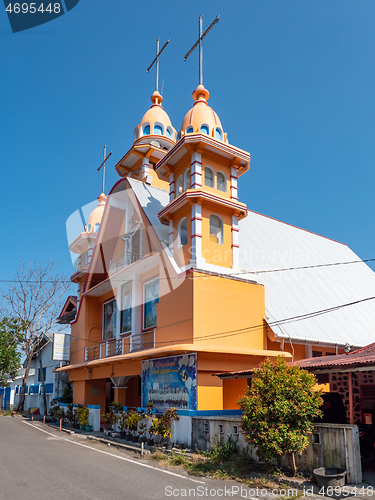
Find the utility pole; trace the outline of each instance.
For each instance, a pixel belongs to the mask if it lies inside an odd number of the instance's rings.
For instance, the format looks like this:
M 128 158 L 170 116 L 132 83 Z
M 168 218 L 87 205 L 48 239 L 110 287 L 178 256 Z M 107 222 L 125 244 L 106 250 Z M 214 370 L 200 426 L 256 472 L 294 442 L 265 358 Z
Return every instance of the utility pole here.
M 41 378 L 42 386 L 43 399 L 44 411 L 44 415 L 46 415 L 47 411 L 47 404 L 45 388 L 44 377 L 43 368 L 40 353 L 40 337 L 38 337 L 38 355 Z M 43 338 L 44 334 L 42 337 Z

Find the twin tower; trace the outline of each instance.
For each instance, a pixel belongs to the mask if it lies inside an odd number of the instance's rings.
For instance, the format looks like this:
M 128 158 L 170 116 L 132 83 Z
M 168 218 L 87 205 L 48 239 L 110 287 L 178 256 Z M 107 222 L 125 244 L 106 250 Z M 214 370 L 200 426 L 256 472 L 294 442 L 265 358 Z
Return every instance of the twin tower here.
M 192 267 L 215 271 L 225 268 L 239 270 L 239 221 L 247 215 L 246 205 L 238 201 L 238 177 L 250 169 L 250 154 L 229 144 L 227 135 L 224 131 L 218 116 L 208 104 L 209 93 L 201 83 L 193 93 L 194 104 L 184 118 L 180 130 L 176 131 L 162 105 L 163 98 L 157 90 L 151 97 L 152 104 L 134 131 L 132 147 L 118 163 L 115 168 L 121 177 L 130 177 L 165 190 L 169 190 L 169 203 L 157 214 L 161 224 L 169 225 L 169 248 L 176 262 L 183 270 Z

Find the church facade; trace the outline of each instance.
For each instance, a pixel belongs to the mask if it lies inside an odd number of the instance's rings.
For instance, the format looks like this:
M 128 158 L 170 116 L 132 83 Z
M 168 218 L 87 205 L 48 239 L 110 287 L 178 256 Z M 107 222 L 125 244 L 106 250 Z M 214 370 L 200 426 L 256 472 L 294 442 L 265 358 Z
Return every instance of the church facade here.
M 343 352 L 345 345 L 360 347 L 369 343 L 375 327 L 374 307 L 363 299 L 371 294 L 375 284 L 374 274 L 347 246 L 251 211 L 240 199 L 241 175 L 248 175 L 251 154 L 231 144 L 218 116 L 208 103 L 209 93 L 201 83 L 193 93 L 193 106 L 186 115 L 178 132 L 162 106 L 163 98 L 156 90 L 151 98 L 152 105 L 134 131 L 132 146 L 115 167 L 120 179 L 106 196 L 102 193 L 81 234 L 70 243 L 70 249 L 77 257 L 77 269 L 71 278 L 78 288 L 77 316 L 71 324 L 71 364 L 61 369 L 68 372 L 74 388 L 74 403 L 100 405 L 103 413 L 112 400 L 129 407 L 145 406 L 150 402 L 157 408 L 175 407 L 186 410 L 226 410 L 238 408 L 237 401 L 246 389 L 247 379 L 221 379 L 214 374 L 246 370 L 256 367 L 266 358 L 273 360 L 279 355 L 294 360 Z M 333 265 L 356 260 L 353 266 Z

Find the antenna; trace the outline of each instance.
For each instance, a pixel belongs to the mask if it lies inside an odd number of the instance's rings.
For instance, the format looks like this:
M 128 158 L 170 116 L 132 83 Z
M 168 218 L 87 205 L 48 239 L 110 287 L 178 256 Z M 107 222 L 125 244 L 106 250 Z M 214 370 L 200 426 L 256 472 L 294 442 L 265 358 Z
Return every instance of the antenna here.
M 106 145 L 104 145 L 104 156 L 103 154 L 104 160 L 97 170 L 98 173 L 103 166 L 103 176 L 102 191 L 104 194 L 105 184 L 105 164 L 106 162 L 112 154 L 112 151 L 111 151 L 106 158 Z
M 217 15 L 213 22 L 211 24 L 202 35 L 202 26 L 203 14 L 199 18 L 199 37 L 197 41 L 186 55 L 185 55 L 183 60 L 186 61 L 187 59 L 199 44 L 199 85 L 203 85 L 203 40 L 216 23 L 220 20 L 220 15 Z
M 154 64 L 156 61 L 156 90 L 158 93 L 159 89 L 159 58 L 161 54 L 169 43 L 171 39 L 168 39 L 160 51 L 159 50 L 159 44 L 160 38 L 157 38 L 156 43 L 156 56 L 149 67 L 146 69 L 147 74 Z

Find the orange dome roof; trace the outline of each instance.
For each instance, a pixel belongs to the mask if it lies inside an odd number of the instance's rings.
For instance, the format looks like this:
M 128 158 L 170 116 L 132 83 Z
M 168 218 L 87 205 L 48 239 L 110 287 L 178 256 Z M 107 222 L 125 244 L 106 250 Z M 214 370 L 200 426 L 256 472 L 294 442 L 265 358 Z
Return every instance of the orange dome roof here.
M 220 140 L 226 140 L 219 117 L 213 109 L 208 105 L 207 101 L 210 95 L 207 89 L 205 89 L 203 85 L 199 85 L 193 93 L 193 98 L 195 102 L 193 106 L 186 115 L 182 123 L 180 131 L 182 134 L 202 132 L 207 134 Z
M 167 113 L 163 110 L 162 104 L 163 98 L 159 92 L 155 91 L 151 97 L 152 104 L 150 108 L 144 115 L 140 123 L 136 128 L 134 132 L 134 141 L 135 141 L 143 136 L 156 135 L 163 136 L 175 141 L 176 132 Z
M 93 232 L 97 233 L 102 219 L 107 198 L 104 193 L 100 193 L 102 194 L 97 198 L 99 204 L 91 213 L 89 217 L 87 222 L 87 226 L 85 228 L 85 232 Z

